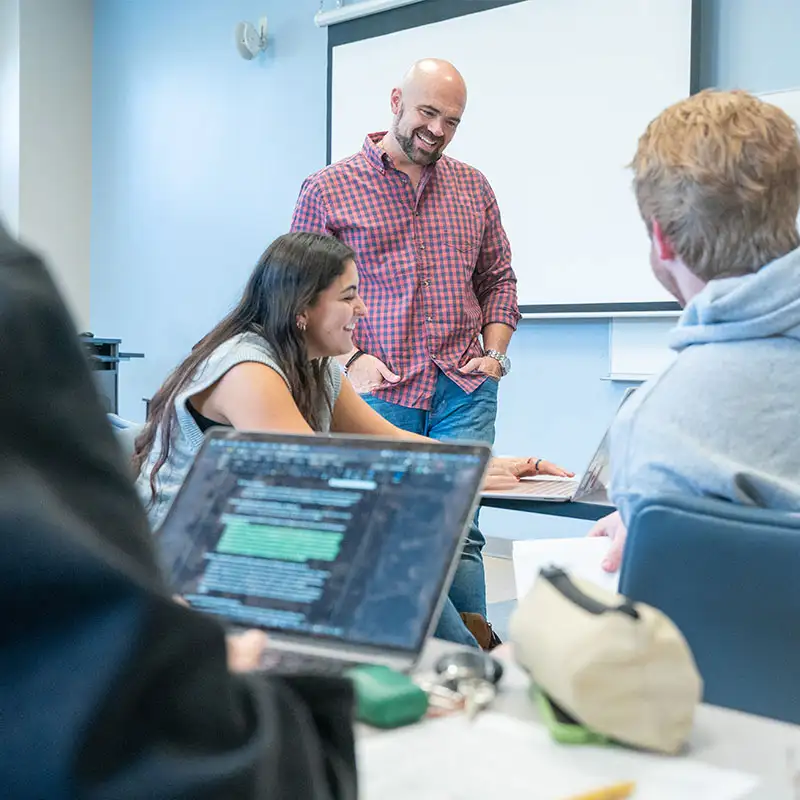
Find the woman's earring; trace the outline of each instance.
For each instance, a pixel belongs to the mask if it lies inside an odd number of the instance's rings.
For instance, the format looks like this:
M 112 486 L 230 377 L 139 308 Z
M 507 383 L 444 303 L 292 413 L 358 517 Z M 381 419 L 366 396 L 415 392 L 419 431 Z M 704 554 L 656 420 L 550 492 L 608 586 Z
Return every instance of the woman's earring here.
M 297 328 L 301 331 L 305 332 L 307 328 L 307 324 L 306 321 L 301 319 L 297 319 L 296 324 Z

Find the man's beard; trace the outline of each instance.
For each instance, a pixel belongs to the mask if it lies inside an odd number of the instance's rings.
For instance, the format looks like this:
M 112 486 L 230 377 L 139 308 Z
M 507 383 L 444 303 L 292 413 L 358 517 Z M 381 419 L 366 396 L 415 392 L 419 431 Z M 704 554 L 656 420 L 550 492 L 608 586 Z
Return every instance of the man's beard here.
M 419 147 L 416 142 L 416 135 L 418 131 L 426 131 L 425 126 L 415 129 L 409 137 L 399 132 L 399 124 L 395 123 L 393 130 L 393 135 L 405 155 L 411 162 L 420 166 L 426 166 L 434 163 L 440 159 L 442 155 L 441 145 L 434 151 L 428 152 Z

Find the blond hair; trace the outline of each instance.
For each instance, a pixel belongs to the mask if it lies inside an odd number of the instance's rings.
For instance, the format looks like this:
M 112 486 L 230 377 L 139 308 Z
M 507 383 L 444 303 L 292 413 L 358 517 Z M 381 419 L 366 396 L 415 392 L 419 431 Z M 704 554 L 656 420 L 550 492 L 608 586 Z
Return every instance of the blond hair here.
M 706 90 L 673 105 L 654 119 L 640 139 L 633 163 L 634 187 L 639 209 L 650 231 L 655 219 L 676 253 L 693 273 L 704 280 L 752 273 L 798 246 L 797 216 L 800 205 L 800 142 L 796 125 L 784 111 L 743 91 L 726 92 Z

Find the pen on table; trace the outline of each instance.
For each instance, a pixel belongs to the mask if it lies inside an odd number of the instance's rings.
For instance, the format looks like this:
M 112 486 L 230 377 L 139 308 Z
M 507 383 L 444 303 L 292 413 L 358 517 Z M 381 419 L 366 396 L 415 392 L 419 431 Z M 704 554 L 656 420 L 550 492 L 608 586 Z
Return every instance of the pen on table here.
M 625 782 L 597 789 L 565 799 L 568 800 L 625 800 L 631 796 L 635 789 L 636 785 L 634 782 Z

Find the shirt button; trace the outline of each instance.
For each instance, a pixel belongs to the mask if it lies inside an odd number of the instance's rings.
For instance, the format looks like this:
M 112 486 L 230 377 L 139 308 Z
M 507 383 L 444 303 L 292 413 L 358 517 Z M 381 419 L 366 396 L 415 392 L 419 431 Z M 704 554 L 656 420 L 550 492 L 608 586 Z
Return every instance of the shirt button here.
M 433 322 L 433 320 L 432 316 L 428 315 L 426 318 L 427 321 L 429 322 Z
M 422 282 L 422 286 L 426 287 L 430 285 L 430 281 L 426 280 L 423 280 Z
M 423 251 L 426 249 L 424 244 L 420 244 L 420 250 Z

